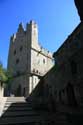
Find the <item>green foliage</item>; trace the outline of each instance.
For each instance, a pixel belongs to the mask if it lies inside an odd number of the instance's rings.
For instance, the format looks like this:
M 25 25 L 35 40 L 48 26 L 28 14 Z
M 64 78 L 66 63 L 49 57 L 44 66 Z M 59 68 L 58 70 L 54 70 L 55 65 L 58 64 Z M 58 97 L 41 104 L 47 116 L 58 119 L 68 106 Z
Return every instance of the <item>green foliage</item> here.
M 13 78 L 11 72 L 7 70 L 6 70 L 5 74 L 7 78 L 6 83 L 9 84 L 10 84 Z
M 5 71 L 1 63 L 0 66 L 0 81 L 3 82 L 7 81 L 7 77 L 5 73 Z
M 12 79 L 12 76 L 10 72 L 3 68 L 2 64 L 0 62 L 0 80 L 2 83 L 9 84 Z

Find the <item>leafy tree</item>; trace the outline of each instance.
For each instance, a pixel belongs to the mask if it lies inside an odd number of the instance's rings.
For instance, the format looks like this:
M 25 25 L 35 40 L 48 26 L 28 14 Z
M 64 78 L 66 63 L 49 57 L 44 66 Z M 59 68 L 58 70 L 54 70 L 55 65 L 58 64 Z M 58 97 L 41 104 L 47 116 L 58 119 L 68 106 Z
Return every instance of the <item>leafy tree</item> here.
M 6 83 L 4 84 L 9 84 L 12 79 L 12 76 L 10 72 L 3 68 L 2 64 L 0 62 L 0 80 L 1 84 Z

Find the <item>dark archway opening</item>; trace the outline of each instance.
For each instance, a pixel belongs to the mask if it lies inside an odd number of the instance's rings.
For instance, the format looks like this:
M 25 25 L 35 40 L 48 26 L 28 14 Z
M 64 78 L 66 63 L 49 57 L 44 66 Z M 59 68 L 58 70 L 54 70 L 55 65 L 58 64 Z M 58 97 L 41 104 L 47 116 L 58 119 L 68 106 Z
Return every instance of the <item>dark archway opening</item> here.
M 19 85 L 16 91 L 16 96 L 21 96 L 21 85 Z
M 68 102 L 69 106 L 77 106 L 77 102 L 75 96 L 73 85 L 70 83 L 68 83 L 66 90 L 67 90 L 67 94 Z

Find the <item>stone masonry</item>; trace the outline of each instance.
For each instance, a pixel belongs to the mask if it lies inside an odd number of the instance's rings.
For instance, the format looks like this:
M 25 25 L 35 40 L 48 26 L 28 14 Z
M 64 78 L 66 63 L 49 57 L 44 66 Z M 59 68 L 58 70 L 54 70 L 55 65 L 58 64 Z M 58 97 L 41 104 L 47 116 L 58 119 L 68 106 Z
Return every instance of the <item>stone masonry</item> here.
M 46 91 L 47 90 L 50 92 L 47 95 L 51 94 L 53 97 L 56 103 L 60 103 L 65 105 L 74 106 L 83 106 L 83 23 L 80 23 L 76 28 L 70 35 L 67 39 L 62 45 L 54 54 L 55 62 L 56 62 L 54 67 L 43 77 L 43 80 L 45 88 L 45 93 Z M 44 96 L 46 95 L 43 96 L 46 98 L 48 98 Z M 48 89 L 46 89 L 47 87 Z

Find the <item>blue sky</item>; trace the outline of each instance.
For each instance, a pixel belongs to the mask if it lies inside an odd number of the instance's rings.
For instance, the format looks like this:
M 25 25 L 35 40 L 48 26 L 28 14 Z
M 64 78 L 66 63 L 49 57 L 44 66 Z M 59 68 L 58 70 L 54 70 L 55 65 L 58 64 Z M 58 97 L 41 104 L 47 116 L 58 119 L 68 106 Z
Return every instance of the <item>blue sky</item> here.
M 75 28 L 79 23 L 80 21 L 76 8 L 74 4 L 74 0 L 0 0 L 0 58 L 5 68 L 7 65 L 8 50 L 9 48 L 10 36 L 17 31 L 18 25 L 21 21 L 26 27 L 26 23 L 30 21 L 30 20 L 34 20 L 37 22 L 39 29 L 39 41 L 43 47 L 48 49 L 48 50 L 52 52 L 56 51 L 65 40 L 68 36 Z

